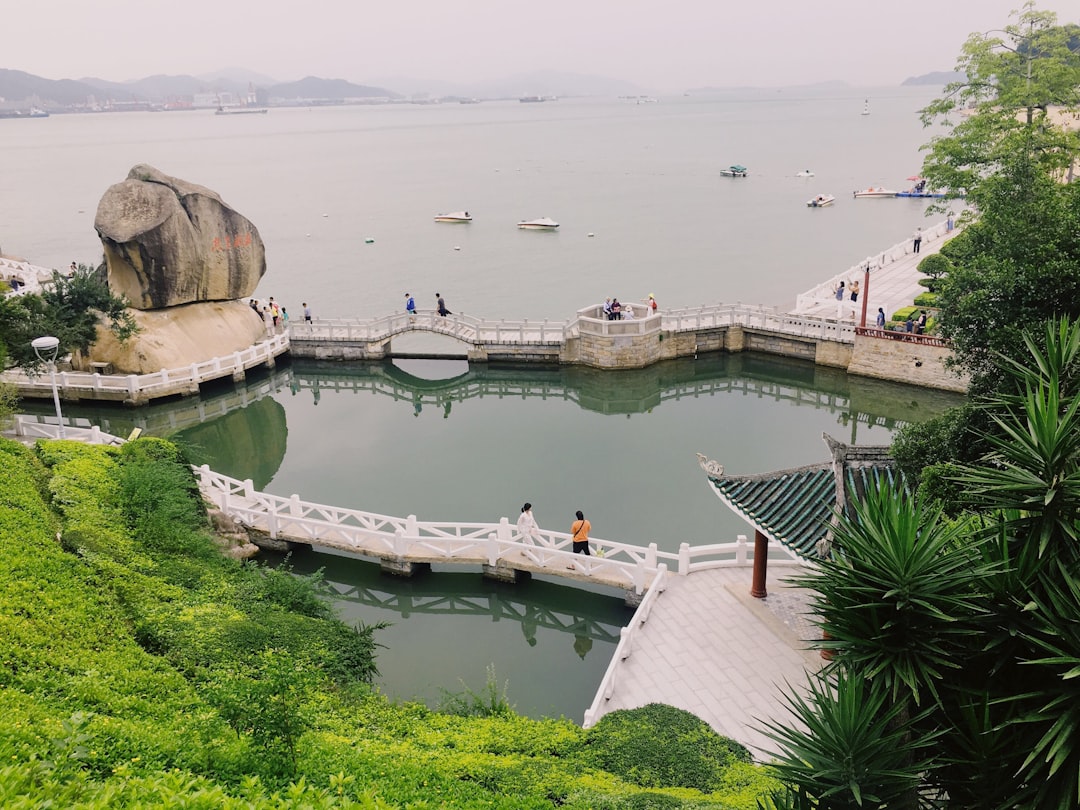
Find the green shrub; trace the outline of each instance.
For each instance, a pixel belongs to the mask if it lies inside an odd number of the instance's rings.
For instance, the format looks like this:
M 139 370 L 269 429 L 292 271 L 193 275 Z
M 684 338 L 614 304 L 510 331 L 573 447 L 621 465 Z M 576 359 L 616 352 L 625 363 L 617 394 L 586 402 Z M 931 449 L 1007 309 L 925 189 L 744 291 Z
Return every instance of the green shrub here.
M 614 711 L 606 715 L 589 731 L 586 739 L 588 756 L 595 766 L 611 772 L 632 783 L 648 788 L 669 787 L 685 787 L 707 792 L 715 791 L 723 784 L 725 771 L 734 762 L 750 762 L 750 752 L 738 743 L 717 734 L 703 720 L 688 712 L 668 705 L 654 703 L 638 709 Z
M 935 292 L 930 291 L 921 293 L 914 298 L 914 304 L 918 307 L 935 307 L 939 295 Z
M 915 306 L 909 306 L 898 309 L 898 310 L 892 314 L 891 320 L 895 322 L 904 323 L 910 315 L 914 319 L 918 317 L 919 312 L 919 308 Z

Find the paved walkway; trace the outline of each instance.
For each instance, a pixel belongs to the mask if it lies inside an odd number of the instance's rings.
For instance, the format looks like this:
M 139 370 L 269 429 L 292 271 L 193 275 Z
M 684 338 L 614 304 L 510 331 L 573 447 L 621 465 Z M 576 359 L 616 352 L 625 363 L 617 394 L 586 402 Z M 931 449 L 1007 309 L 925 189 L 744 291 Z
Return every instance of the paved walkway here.
M 918 253 L 913 252 L 911 238 L 895 247 L 890 251 L 903 252 L 898 258 L 881 266 L 872 265 L 868 295 L 861 295 L 858 302 L 844 301 L 839 310 L 839 319 L 859 323 L 861 318 L 862 300 L 865 296 L 867 307 L 867 326 L 874 327 L 876 311 L 881 306 L 888 319 L 899 308 L 912 305 L 914 297 L 927 290 L 917 282 L 924 277 L 918 270 L 918 264 L 929 255 L 939 252 L 944 243 L 957 234 L 958 229 L 938 237 L 934 228 L 927 228 Z M 828 295 L 842 279 L 849 290 L 853 281 L 858 281 L 861 289 L 864 285 L 865 275 L 856 265 L 799 297 L 799 302 L 791 312 L 800 316 L 838 317 L 838 303 Z
M 786 722 L 790 717 L 781 693 L 786 682 L 797 686 L 805 684 L 807 670 L 817 670 L 823 661 L 802 639 L 811 637 L 816 631 L 806 618 L 807 592 L 783 585 L 783 579 L 794 571 L 789 567 L 769 576 L 769 596 L 762 600 L 750 597 L 751 569 L 717 569 L 668 578 L 667 590 L 660 594 L 646 623 L 633 634 L 630 656 L 618 664 L 615 691 L 601 709 L 602 713 L 657 702 L 666 703 L 694 713 L 720 733 L 747 745 L 758 759 L 767 760 L 776 747 L 759 730 L 762 720 Z

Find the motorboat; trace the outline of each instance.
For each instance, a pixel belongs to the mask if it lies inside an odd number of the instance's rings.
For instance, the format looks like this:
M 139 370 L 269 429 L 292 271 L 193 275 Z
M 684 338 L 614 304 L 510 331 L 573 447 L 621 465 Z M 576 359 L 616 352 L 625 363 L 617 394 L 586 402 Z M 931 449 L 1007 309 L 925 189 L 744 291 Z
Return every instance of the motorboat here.
M 857 190 L 853 192 L 854 198 L 893 198 L 898 196 L 898 192 L 894 190 L 886 189 L 882 187 L 875 187 L 871 186 L 863 190 Z
M 861 110 L 861 115 L 866 116 L 870 115 L 870 110 L 869 99 L 867 98 L 864 103 L 864 107 L 862 111 Z
M 748 172 L 748 168 L 737 164 L 730 165 L 730 167 L 718 170 L 721 176 L 732 177 L 746 177 Z
M 815 173 L 808 169 L 801 171 L 796 173 L 795 176 L 805 178 L 814 177 Z
M 434 217 L 434 222 L 448 222 L 455 223 L 472 222 L 472 217 L 468 211 L 458 211 L 444 214 L 440 214 Z
M 835 196 L 827 194 L 819 194 L 807 201 L 807 207 L 817 208 L 824 207 L 833 204 L 835 201 Z
M 519 221 L 517 225 L 521 229 L 544 230 L 554 230 L 559 227 L 559 223 L 548 217 L 542 217 L 536 219 Z

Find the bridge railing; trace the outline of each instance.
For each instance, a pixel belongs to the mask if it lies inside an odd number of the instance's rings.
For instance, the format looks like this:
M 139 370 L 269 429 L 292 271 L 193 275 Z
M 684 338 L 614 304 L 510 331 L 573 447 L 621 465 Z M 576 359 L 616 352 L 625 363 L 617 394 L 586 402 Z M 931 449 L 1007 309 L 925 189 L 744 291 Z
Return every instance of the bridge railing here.
M 57 387 L 63 392 L 73 393 L 99 391 L 132 398 L 181 390 L 186 386 L 193 386 L 236 373 L 266 362 L 288 349 L 288 335 L 278 334 L 240 351 L 178 368 L 166 369 L 154 373 L 115 375 L 86 372 L 58 371 L 56 375 Z M 21 370 L 9 370 L 0 375 L 0 379 L 13 384 L 22 390 L 51 393 L 51 378 L 46 374 L 30 376 Z
M 416 314 L 398 313 L 369 320 L 343 319 L 319 319 L 312 322 L 290 322 L 289 333 L 292 338 L 299 340 L 345 341 L 362 343 L 386 340 L 402 332 L 419 330 L 448 335 L 468 343 L 492 343 L 557 344 L 565 342 L 570 324 L 566 321 L 532 320 L 510 321 L 504 320 L 490 321 L 459 313 L 444 317 L 433 310 L 417 310 Z
M 717 304 L 668 310 L 661 314 L 664 331 L 683 332 L 738 326 L 761 329 L 799 337 L 846 342 L 854 342 L 854 324 L 844 324 L 814 316 L 794 316 L 771 307 L 740 304 L 731 305 Z
M 640 627 L 646 623 L 657 600 L 665 588 L 665 580 L 668 574 L 666 565 L 662 564 L 654 576 L 645 595 L 627 626 L 621 629 L 618 643 L 595 695 L 592 703 L 584 715 L 583 727 L 588 728 L 595 724 L 602 715 L 601 710 L 603 705 L 614 693 L 620 663 L 631 655 L 633 648 L 633 640 Z

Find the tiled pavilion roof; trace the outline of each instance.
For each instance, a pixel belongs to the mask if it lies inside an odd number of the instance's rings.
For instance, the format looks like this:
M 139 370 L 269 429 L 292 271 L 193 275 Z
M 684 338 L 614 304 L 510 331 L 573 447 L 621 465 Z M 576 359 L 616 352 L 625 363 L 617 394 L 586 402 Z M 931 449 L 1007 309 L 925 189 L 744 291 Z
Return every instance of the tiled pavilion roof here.
M 849 502 L 884 481 L 892 484 L 899 476 L 887 447 L 846 445 L 823 433 L 832 458 L 821 463 L 756 475 L 730 475 L 716 462 L 699 455 L 700 462 L 721 501 L 772 541 L 779 542 L 801 556 L 816 556 L 823 543 L 831 538 L 831 527 L 838 511 L 847 511 Z

